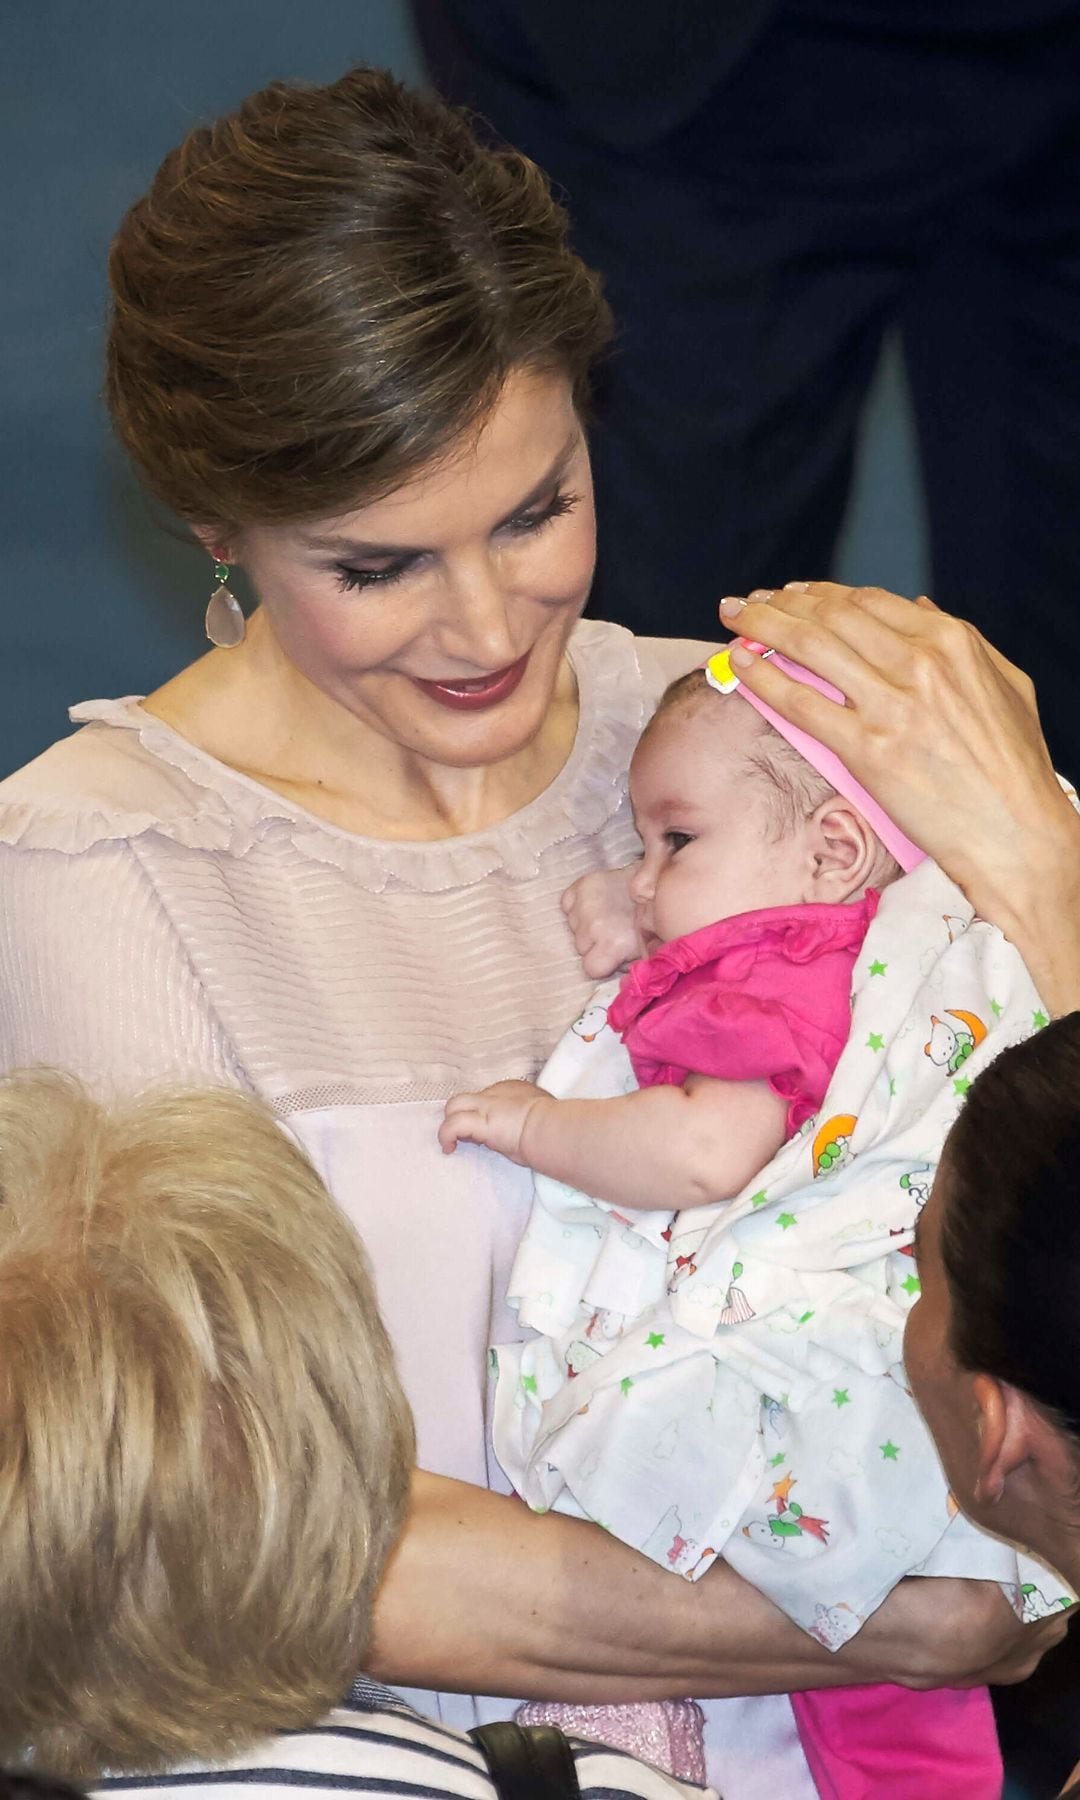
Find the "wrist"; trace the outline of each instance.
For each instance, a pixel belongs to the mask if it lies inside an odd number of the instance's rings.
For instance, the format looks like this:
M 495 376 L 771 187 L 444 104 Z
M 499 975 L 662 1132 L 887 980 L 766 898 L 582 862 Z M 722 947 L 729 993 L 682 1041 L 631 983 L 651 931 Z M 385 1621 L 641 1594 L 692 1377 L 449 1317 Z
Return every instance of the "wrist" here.
M 1007 867 L 983 871 L 962 886 L 980 915 L 996 925 L 1022 956 L 1041 995 L 1053 1014 L 1059 1015 L 1080 1007 L 1080 817 L 1062 792 L 1060 808 L 1025 831 Z
M 551 1095 L 541 1090 L 527 1105 L 518 1139 L 518 1155 L 522 1165 L 536 1169 L 541 1167 L 538 1159 L 542 1159 L 547 1118 L 552 1108 L 560 1104 Z

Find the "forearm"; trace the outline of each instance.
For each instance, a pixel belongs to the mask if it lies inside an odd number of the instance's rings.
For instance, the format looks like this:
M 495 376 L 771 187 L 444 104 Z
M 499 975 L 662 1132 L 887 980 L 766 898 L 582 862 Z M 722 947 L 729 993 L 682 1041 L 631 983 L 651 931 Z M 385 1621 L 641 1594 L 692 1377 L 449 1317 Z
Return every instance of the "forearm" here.
M 416 1476 L 409 1520 L 378 1595 L 369 1671 L 379 1679 L 407 1686 L 597 1703 L 694 1695 L 701 1698 L 770 1693 L 889 1680 L 924 1686 L 959 1681 L 975 1669 L 985 1638 L 970 1612 L 934 1606 L 925 1583 L 904 1583 L 841 1653 L 826 1652 L 721 1562 L 696 1584 L 670 1574 L 594 1526 L 552 1513 L 536 1516 L 518 1501 L 422 1472 Z M 995 1592 L 989 1601 L 1005 1620 L 1006 1607 Z
M 783 1143 L 785 1106 L 763 1083 L 727 1082 L 691 1077 L 686 1086 L 660 1085 L 622 1096 L 598 1100 L 556 1099 L 543 1094 L 529 1111 L 522 1138 L 523 1159 L 535 1170 L 614 1205 L 630 1209 L 667 1208 L 678 1211 L 732 1198 Z

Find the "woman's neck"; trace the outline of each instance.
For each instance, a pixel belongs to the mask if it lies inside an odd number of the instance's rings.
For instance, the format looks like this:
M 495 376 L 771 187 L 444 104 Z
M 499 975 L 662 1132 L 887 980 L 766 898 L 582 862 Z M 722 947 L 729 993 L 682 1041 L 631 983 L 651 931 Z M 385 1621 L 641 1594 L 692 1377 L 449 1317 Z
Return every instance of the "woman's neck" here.
M 490 828 L 538 798 L 562 770 L 573 746 L 578 720 L 577 687 L 569 662 L 564 658 L 548 709 L 538 733 L 509 758 L 473 768 L 437 764 L 399 744 L 315 686 L 283 657 L 257 613 L 241 647 L 206 655 L 145 699 L 144 708 L 210 756 L 340 829 L 389 841 L 436 841 Z

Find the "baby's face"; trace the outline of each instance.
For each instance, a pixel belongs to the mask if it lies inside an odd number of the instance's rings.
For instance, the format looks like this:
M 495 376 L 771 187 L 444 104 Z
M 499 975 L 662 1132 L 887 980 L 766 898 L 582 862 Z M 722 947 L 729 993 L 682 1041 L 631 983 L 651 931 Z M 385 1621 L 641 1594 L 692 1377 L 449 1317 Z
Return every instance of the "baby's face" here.
M 758 729 L 751 709 L 734 696 L 709 695 L 688 710 L 678 706 L 662 716 L 638 746 L 631 764 L 630 791 L 636 825 L 644 847 L 644 861 L 630 884 L 647 944 L 669 941 L 736 914 L 760 908 L 798 904 L 811 897 L 812 862 L 803 834 L 796 832 L 775 840 L 766 782 L 744 765 Z

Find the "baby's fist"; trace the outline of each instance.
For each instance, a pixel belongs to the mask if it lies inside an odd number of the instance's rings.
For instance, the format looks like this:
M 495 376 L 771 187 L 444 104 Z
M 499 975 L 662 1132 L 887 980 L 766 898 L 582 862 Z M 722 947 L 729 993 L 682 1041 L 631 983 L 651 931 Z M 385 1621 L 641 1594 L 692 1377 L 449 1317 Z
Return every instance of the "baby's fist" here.
M 537 1103 L 551 1097 L 536 1085 L 527 1081 L 507 1080 L 493 1085 L 477 1093 L 460 1093 L 448 1101 L 438 1135 L 441 1148 L 445 1154 L 453 1153 L 460 1141 L 478 1143 L 498 1152 L 521 1166 L 527 1166 L 523 1143 L 527 1119 Z
M 586 975 L 595 980 L 605 979 L 626 963 L 645 954 L 634 905 L 628 885 L 638 864 L 632 864 L 622 869 L 591 872 L 572 884 L 563 894 L 561 903 Z

